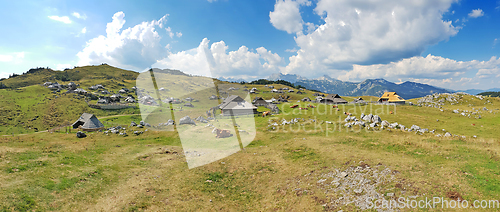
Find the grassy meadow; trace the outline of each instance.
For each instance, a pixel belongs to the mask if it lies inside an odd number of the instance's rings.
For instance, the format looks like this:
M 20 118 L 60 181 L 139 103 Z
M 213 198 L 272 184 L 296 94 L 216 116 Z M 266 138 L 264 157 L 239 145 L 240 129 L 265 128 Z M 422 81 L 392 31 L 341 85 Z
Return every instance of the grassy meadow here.
M 215 91 L 201 79 L 183 89 L 191 89 L 190 93 L 179 97 L 193 97 L 196 101 L 193 108 L 167 105 L 111 111 L 92 109 L 82 100 L 72 94 L 56 97 L 47 89 L 37 85 L 8 90 L 0 90 L 1 116 L 0 134 L 0 211 L 340 211 L 360 211 L 354 204 L 333 205 L 332 200 L 339 199 L 343 194 L 328 192 L 318 181 L 333 170 L 346 170 L 351 167 L 368 166 L 375 170 L 390 169 L 394 178 L 375 188 L 387 199 L 402 197 L 422 198 L 442 197 L 450 201 L 459 197 L 471 203 L 475 200 L 500 200 L 500 134 L 498 130 L 500 122 L 500 98 L 486 97 L 482 100 L 469 95 L 462 95 L 456 104 L 445 103 L 441 109 L 406 105 L 393 106 L 372 104 L 364 105 L 341 105 L 336 108 L 328 105 L 297 101 L 307 96 L 312 98 L 313 91 L 307 91 L 303 94 L 289 93 L 290 102 L 278 105 L 282 113 L 266 117 L 259 116 L 236 119 L 241 129 L 254 123 L 255 129 L 244 129 L 254 138 L 244 144 L 244 149 L 211 163 L 189 169 L 187 148 L 203 147 L 202 140 L 209 140 L 223 148 L 232 149 L 235 138 L 215 139 L 206 123 L 197 122 L 197 126 L 182 125 L 175 131 L 129 127 L 131 121 L 139 122 L 144 119 L 139 110 L 147 110 L 150 122 L 166 122 L 173 110 L 176 122 L 186 114 L 195 119 L 198 115 L 205 115 L 206 105 L 217 105 L 219 101 L 206 98 Z M 106 127 L 121 126 L 126 128 L 128 136 L 94 132 L 81 139 L 66 131 L 42 132 L 44 126 L 56 127 L 55 123 L 72 122 L 82 112 L 94 113 Z M 430 133 L 404 132 L 398 129 L 369 129 L 356 126 L 344 128 L 345 111 L 359 118 L 361 114 L 376 114 L 391 123 L 397 122 L 408 127 L 416 125 L 436 132 Z M 262 85 L 216 83 L 221 87 L 244 86 L 259 89 L 258 94 L 252 94 L 249 99 L 259 96 L 267 99 L 280 97 Z M 455 109 L 472 111 L 480 108 L 481 119 L 453 113 Z M 233 130 L 229 119 L 208 122 L 219 128 Z M 317 106 L 307 110 L 291 109 L 292 104 Z M 302 119 L 296 124 L 274 126 L 285 120 L 289 121 L 295 118 Z M 175 82 L 180 83 L 187 79 L 182 76 L 165 82 L 165 86 Z M 405 209 L 401 211 L 429 210 L 450 211 L 454 209 Z M 159 95 L 163 97 L 171 96 L 179 91 L 171 90 Z M 364 96 L 365 101 L 375 101 L 377 97 Z M 449 131 L 453 137 L 436 137 Z M 142 135 L 133 135 L 136 130 L 144 131 Z M 349 102 L 358 97 L 343 97 Z M 26 126 L 38 127 L 38 133 Z M 188 144 L 182 136 L 191 136 Z M 96 81 L 88 81 L 86 86 L 94 85 Z M 468 209 L 465 211 L 485 211 L 482 209 Z M 259 107 L 258 111 L 267 111 L 265 107 Z M 134 86 L 131 80 L 127 86 Z M 416 103 L 417 99 L 407 100 Z M 273 85 L 277 88 L 285 86 Z

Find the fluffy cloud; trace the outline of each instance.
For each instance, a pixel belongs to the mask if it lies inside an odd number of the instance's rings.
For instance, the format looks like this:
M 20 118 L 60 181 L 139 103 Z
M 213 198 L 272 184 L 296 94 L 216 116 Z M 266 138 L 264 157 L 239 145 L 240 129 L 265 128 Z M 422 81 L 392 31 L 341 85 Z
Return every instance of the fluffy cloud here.
M 18 63 L 21 62 L 25 55 L 25 53 L 23 52 L 16 52 L 18 53 L 4 54 L 0 54 L 0 62 L 14 62 Z
M 85 34 L 87 30 L 86 31 L 86 27 L 84 27 L 83 29 L 82 27 L 81 33 L 84 34 Z
M 79 19 L 81 19 L 85 20 L 87 17 L 84 13 L 83 15 L 77 12 L 73 12 L 72 15 L 73 16 Z
M 8 62 L 12 61 L 14 57 L 11 55 L 0 55 L 0 62 Z
M 167 26 L 166 31 L 170 38 L 173 38 L 174 36 L 174 35 L 178 37 L 181 37 L 182 35 L 182 33 L 180 32 L 175 32 L 175 34 L 169 26 L 168 28 Z
M 478 9 L 480 8 L 476 9 L 473 9 L 468 15 L 468 17 L 473 18 L 477 18 L 483 16 L 484 16 L 484 11 L 483 13 L 482 9 Z
M 386 64 L 364 65 L 354 65 L 353 71 L 345 71 L 336 78 L 347 81 L 360 81 L 365 79 L 382 78 L 391 81 L 406 81 L 406 80 L 430 84 L 438 86 L 461 88 L 458 86 L 465 85 L 470 86 L 474 83 L 478 83 L 487 80 L 500 80 L 500 58 L 493 57 L 487 61 L 479 61 L 475 60 L 469 61 L 458 61 L 438 56 L 428 55 L 425 57 L 417 56 Z
M 127 69 L 136 70 L 143 70 L 149 67 L 153 64 L 167 55 L 167 48 L 160 45 L 161 37 L 155 28 L 163 28 L 168 15 L 163 16 L 161 19 L 148 22 L 143 22 L 137 25 L 122 30 L 125 21 L 123 12 L 118 12 L 113 15 L 111 22 L 107 24 L 106 31 L 106 36 L 101 35 L 88 41 L 85 48 L 77 54 L 79 59 L 78 66 L 93 64 L 98 64 L 105 63 Z
M 61 22 L 67 24 L 71 24 L 72 22 L 68 16 L 49 16 L 47 17 L 53 20 Z
M 198 47 L 190 50 L 172 53 L 166 58 L 153 65 L 153 67 L 176 69 L 192 74 L 216 77 L 240 77 L 245 79 L 265 76 L 279 71 L 283 59 L 279 55 L 268 50 L 263 47 L 259 47 L 254 51 L 249 50 L 246 46 L 241 46 L 238 50 L 232 51 L 227 51 L 229 47 L 222 41 L 216 42 L 209 46 L 209 40 L 205 38 Z
M 67 68 L 71 68 L 74 67 L 70 64 L 57 64 L 56 66 L 56 70 L 61 70 L 61 71 Z
M 361 1 L 341 0 L 337 1 L 319 0 L 314 10 L 325 22 L 317 27 L 307 23 L 310 33 L 305 34 L 300 31 L 296 34 L 295 40 L 299 49 L 296 55 L 289 58 L 290 62 L 286 69 L 285 73 L 300 73 L 304 70 L 315 70 L 315 75 L 330 74 L 332 70 L 350 70 L 354 64 L 365 65 L 386 63 L 420 55 L 429 46 L 449 38 L 457 33 L 459 28 L 452 25 L 451 21 L 442 20 L 443 13 L 447 12 L 454 0 L 435 0 L 413 1 L 385 0 Z M 295 26 L 292 31 L 297 31 L 299 27 Z M 275 7 L 284 2 L 278 1 Z
M 310 5 L 312 2 L 305 0 L 277 0 L 273 11 L 269 13 L 270 23 L 277 29 L 285 31 L 289 33 L 294 33 L 302 31 L 303 27 L 303 21 L 299 9 L 300 5 Z
M 0 79 L 5 78 L 9 78 L 10 74 L 6 72 L 0 72 Z

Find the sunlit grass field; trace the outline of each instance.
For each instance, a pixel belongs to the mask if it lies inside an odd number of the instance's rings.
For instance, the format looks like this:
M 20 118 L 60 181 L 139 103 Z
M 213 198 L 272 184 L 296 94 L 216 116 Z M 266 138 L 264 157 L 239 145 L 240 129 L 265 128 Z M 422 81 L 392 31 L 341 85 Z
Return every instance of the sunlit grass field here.
M 331 201 L 342 196 L 338 193 L 327 193 L 318 183 L 322 175 L 337 169 L 345 170 L 351 167 L 368 166 L 374 169 L 390 169 L 395 178 L 376 188 L 380 193 L 403 197 L 425 198 L 440 197 L 450 200 L 454 198 L 450 193 L 458 195 L 472 204 L 472 200 L 500 200 L 500 134 L 498 130 L 500 122 L 500 98 L 488 97 L 482 100 L 470 95 L 459 95 L 459 101 L 453 105 L 447 102 L 440 108 L 412 106 L 408 104 L 395 106 L 374 104 L 360 105 L 328 105 L 298 101 L 306 96 L 314 100 L 314 91 L 304 90 L 304 94 L 290 93 L 276 94 L 263 85 L 235 84 L 199 77 L 159 75 L 154 76 L 158 87 L 165 87 L 165 92 L 148 91 L 158 97 L 194 98 L 191 108 L 180 104 L 165 104 L 117 110 L 100 110 L 90 108 L 81 96 L 74 94 L 55 94 L 38 84 L 53 79 L 32 75 L 2 81 L 7 85 L 19 88 L 0 90 L 0 211 L 325 211 L 356 211 L 360 209 L 352 204 L 331 207 Z M 209 108 L 220 104 L 222 100 L 209 100 L 213 94 L 224 98 L 234 93 L 250 101 L 257 97 L 268 99 L 288 96 L 289 103 L 279 103 L 280 113 L 265 117 L 260 115 L 239 117 L 234 119 L 218 116 L 207 124 L 196 121 L 196 126 L 182 125 L 163 127 L 139 128 L 129 126 L 132 121 L 138 123 L 143 120 L 154 126 L 172 119 L 179 124 L 180 118 L 204 116 Z M 80 67 L 67 71 L 83 88 L 100 83 L 114 93 L 123 87 L 130 88 L 136 84 L 137 73 L 104 66 Z M 69 134 L 64 127 L 58 130 L 52 129 L 73 123 L 83 112 L 94 113 L 107 128 L 119 126 L 126 128 L 127 136 L 101 132 L 89 132 L 86 138 L 77 139 L 74 129 Z M 397 122 L 408 127 L 414 125 L 436 131 L 431 133 L 404 132 L 398 129 L 344 127 L 345 112 L 360 118 L 361 114 L 374 114 L 391 123 Z M 213 127 L 230 131 L 234 135 L 228 138 L 214 138 Z M 452 110 L 473 111 L 478 110 L 481 118 L 464 116 Z M 296 118 L 300 120 L 297 124 L 281 125 L 284 120 L 289 121 Z M 257 94 L 247 95 L 244 85 L 248 89 L 257 88 Z M 378 97 L 363 96 L 364 101 L 377 101 Z M 452 133 L 453 137 L 436 137 L 446 132 Z M 359 97 L 341 97 L 350 102 Z M 195 156 L 199 153 L 205 153 L 209 159 Z M 264 107 L 257 107 L 259 112 L 269 111 Z M 274 84 L 275 89 L 287 86 Z M 239 89 L 229 93 L 231 86 Z M 98 76 L 85 75 L 90 71 Z M 218 160 L 206 164 L 210 158 Z M 406 101 L 416 103 L 418 98 Z M 139 136 L 133 131 L 143 131 Z M 298 103 L 297 109 L 289 108 Z M 420 210 L 407 208 L 402 211 Z
M 362 106 L 347 105 L 336 108 L 315 104 L 316 108 L 305 110 L 291 109 L 289 104 L 280 104 L 281 114 L 268 117 L 255 116 L 256 135 L 252 142 L 242 150 L 222 159 L 203 166 L 189 169 L 178 132 L 149 130 L 142 135 L 136 136 L 131 133 L 126 137 L 113 134 L 89 133 L 87 138 L 79 139 L 73 134 L 59 133 L 44 133 L 0 137 L 0 211 L 42 211 L 47 210 L 70 211 L 125 211 L 220 210 L 227 211 L 256 210 L 264 211 L 275 210 L 322 211 L 331 196 L 327 196 L 316 184 L 317 179 L 303 177 L 309 173 L 326 173 L 335 168 L 341 169 L 363 163 L 373 166 L 378 164 L 396 171 L 396 180 L 378 189 L 384 192 L 394 192 L 397 196 L 446 197 L 449 192 L 457 192 L 466 200 L 500 199 L 500 166 L 498 126 L 500 117 L 497 112 L 500 102 L 497 98 L 487 98 L 491 102 L 485 105 L 485 100 L 464 99 L 457 105 L 445 105 L 443 112 L 436 108 L 409 106 L 366 105 Z M 409 127 L 413 124 L 444 134 L 441 129 L 466 138 L 457 137 L 445 138 L 429 133 L 423 135 L 397 130 L 371 130 L 340 127 L 345 117 L 344 112 L 348 112 L 358 117 L 362 114 L 379 114 L 383 120 L 399 123 Z M 123 125 L 130 130 L 145 130 L 127 127 L 131 121 L 141 121 L 140 115 L 124 115 L 101 119 L 109 126 Z M 484 112 L 481 119 L 469 118 L 453 113 L 452 109 L 468 109 L 470 103 L 496 112 Z M 280 126 L 273 130 L 268 124 L 291 118 L 305 118 L 300 124 Z M 347 211 L 358 210 L 353 205 L 334 209 Z M 211 128 L 202 129 L 200 124 L 200 132 L 212 137 Z M 296 188 L 308 189 L 308 193 L 298 195 Z M 310 105 L 296 102 L 292 104 Z

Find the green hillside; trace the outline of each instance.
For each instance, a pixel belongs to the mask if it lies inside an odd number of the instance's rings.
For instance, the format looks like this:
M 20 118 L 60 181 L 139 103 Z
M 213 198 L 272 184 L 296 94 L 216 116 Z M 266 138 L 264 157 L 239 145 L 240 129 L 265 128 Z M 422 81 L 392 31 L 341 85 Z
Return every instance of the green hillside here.
M 341 211 L 360 211 L 367 196 L 393 201 L 400 197 L 419 200 L 438 196 L 448 201 L 460 199 L 469 201 L 469 207 L 476 200 L 500 200 L 500 143 L 498 129 L 500 121 L 500 98 L 457 94 L 433 95 L 406 101 L 414 104 L 398 105 L 365 104 L 329 105 L 299 101 L 306 96 L 314 100 L 314 91 L 306 90 L 280 94 L 271 92 L 271 88 L 259 83 L 253 84 L 228 83 L 204 77 L 190 76 L 174 71 L 157 71 L 154 81 L 162 91 L 144 89 L 146 94 L 158 97 L 194 98 L 191 108 L 180 104 L 163 104 L 116 110 L 93 109 L 88 106 L 83 95 L 54 92 L 40 85 L 46 81 L 54 81 L 64 84 L 75 82 L 85 89 L 91 85 L 102 84 L 112 93 L 135 86 L 138 73 L 103 65 L 80 67 L 62 72 L 43 70 L 3 80 L 10 88 L 0 90 L 0 211 Z M 207 97 L 218 93 L 222 97 L 233 95 L 247 96 L 245 89 L 256 88 L 258 93 L 249 95 L 250 100 L 260 96 L 266 99 L 286 97 L 289 102 L 278 104 L 281 112 L 267 117 L 257 115 L 237 117 L 239 133 L 255 133 L 255 138 L 247 143 L 243 150 L 209 164 L 189 169 L 187 159 L 194 152 L 186 152 L 186 145 L 208 149 L 214 145 L 225 147 L 233 138 L 215 138 L 211 128 L 230 129 L 234 127 L 231 119 L 223 118 L 206 122 L 196 121 L 196 125 L 178 125 L 175 131 L 163 131 L 153 127 L 130 127 L 131 121 L 139 122 L 144 119 L 152 125 L 165 122 L 174 112 L 176 122 L 187 114 L 192 118 L 205 114 L 209 107 L 220 104 L 220 100 L 211 100 Z M 127 136 L 105 132 L 89 132 L 85 138 L 77 138 L 74 133 L 60 131 L 42 132 L 75 121 L 83 112 L 94 113 L 106 127 L 122 126 Z M 362 114 L 374 114 L 391 124 L 398 123 L 397 127 L 376 127 L 346 126 L 346 112 L 360 119 Z M 255 122 L 255 129 L 246 129 L 243 120 Z M 366 102 L 378 101 L 376 96 L 361 96 Z M 283 83 L 272 85 L 276 88 L 293 88 Z M 187 141 L 180 138 L 191 133 L 195 138 Z M 428 131 L 406 130 L 414 125 Z M 56 77 L 70 77 L 71 81 L 59 81 Z M 359 96 L 343 97 L 350 102 Z M 258 107 L 258 112 L 269 111 L 266 107 Z M 404 208 L 400 211 L 414 211 L 420 209 Z M 296 119 L 297 123 L 281 124 Z M 475 207 L 466 211 L 479 211 Z M 438 211 L 449 210 L 437 207 Z M 219 87 L 215 91 L 213 82 Z M 143 133 L 135 136 L 134 131 Z
M 85 101 L 85 96 L 77 94 L 65 94 L 66 90 L 56 93 L 40 85 L 46 82 L 57 82 L 61 84 L 65 84 L 72 82 L 79 84 L 81 88 L 91 92 L 88 87 L 98 84 L 102 84 L 106 89 L 112 93 L 116 93 L 120 88 L 130 88 L 135 86 L 135 80 L 138 75 L 137 72 L 123 70 L 107 65 L 93 66 L 77 67 L 73 69 L 68 69 L 64 71 L 55 71 L 48 69 L 33 69 L 22 75 L 0 81 L 8 88 L 0 89 L 0 135 L 5 134 L 17 134 L 28 133 L 46 130 L 72 123 L 84 112 L 93 113 L 99 116 L 107 116 L 121 114 L 130 114 L 139 113 L 138 109 L 107 110 L 102 110 L 90 108 Z
M 72 81 L 76 83 L 80 82 L 83 86 L 87 87 L 96 84 L 103 83 L 104 86 L 108 85 L 116 87 L 119 86 L 118 83 L 124 84 L 128 81 L 133 82 L 137 77 L 139 73 L 133 71 L 129 71 L 121 69 L 104 64 L 105 65 L 93 66 L 76 67 L 73 69 L 67 69 L 63 71 L 55 71 L 51 69 L 43 68 L 38 68 L 32 69 L 22 75 L 17 76 L 2 80 L 2 84 L 8 88 L 12 88 L 12 89 L 50 82 L 58 82 L 61 84 L 66 84 Z

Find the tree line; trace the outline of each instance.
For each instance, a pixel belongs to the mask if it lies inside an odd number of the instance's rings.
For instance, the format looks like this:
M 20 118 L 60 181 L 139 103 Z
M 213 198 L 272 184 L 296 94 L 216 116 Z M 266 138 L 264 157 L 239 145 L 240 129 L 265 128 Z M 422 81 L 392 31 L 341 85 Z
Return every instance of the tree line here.
M 500 97 L 500 92 L 483 92 L 478 94 L 479 95 L 485 96 L 496 97 Z

